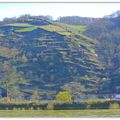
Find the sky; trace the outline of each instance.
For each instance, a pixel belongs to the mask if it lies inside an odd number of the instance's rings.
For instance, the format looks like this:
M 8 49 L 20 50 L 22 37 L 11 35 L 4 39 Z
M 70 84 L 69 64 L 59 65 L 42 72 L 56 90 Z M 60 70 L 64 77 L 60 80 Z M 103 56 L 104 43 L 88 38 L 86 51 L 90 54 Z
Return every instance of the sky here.
M 97 18 L 98 17 L 102 17 L 106 15 L 108 15 L 118 10 L 120 10 L 120 3 L 0 3 L 0 20 L 1 20 L 6 17 L 19 17 L 19 16 L 24 14 L 39 15 L 49 15 L 53 16 L 53 19 L 57 19 L 60 16 L 74 16 L 89 17 L 93 17 Z

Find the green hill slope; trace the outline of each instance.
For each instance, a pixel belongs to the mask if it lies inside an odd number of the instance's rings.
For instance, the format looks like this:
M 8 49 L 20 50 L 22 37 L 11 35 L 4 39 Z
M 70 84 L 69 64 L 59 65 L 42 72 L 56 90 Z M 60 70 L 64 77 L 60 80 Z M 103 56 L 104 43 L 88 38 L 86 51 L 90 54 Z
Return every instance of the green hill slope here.
M 0 26 L 0 62 L 2 67 L 1 70 L 1 75 L 4 67 L 4 73 L 6 74 L 10 73 L 9 68 L 7 71 L 5 65 L 12 66 L 11 69 L 15 69 L 15 74 L 20 77 L 17 77 L 19 82 L 15 83 L 11 86 L 9 86 L 9 92 L 10 96 L 17 99 L 17 97 L 10 95 L 13 93 L 19 92 L 20 99 L 30 100 L 34 94 L 34 91 L 39 91 L 37 92 L 41 95 L 41 99 L 54 99 L 56 94 L 60 91 L 65 90 L 70 91 L 73 95 L 73 97 L 76 93 L 79 97 L 79 93 L 81 94 L 96 93 L 98 88 L 97 87 L 99 84 L 101 75 L 100 72 L 102 70 L 102 66 L 97 56 L 98 56 L 95 49 L 96 41 L 82 34 L 82 32 L 86 29 L 85 26 L 69 26 L 64 24 L 54 23 L 49 22 L 45 20 L 28 19 L 23 22 L 14 22 L 10 24 L 5 24 Z M 10 76 L 6 79 L 4 74 L 0 80 L 4 83 L 7 79 L 10 84 L 16 80 L 16 78 L 12 79 Z M 5 85 L 1 85 L 2 92 L 7 90 L 4 86 Z M 72 88 L 77 86 L 77 90 Z M 11 88 L 16 88 L 12 92 Z
M 120 24 L 120 17 L 119 15 L 117 16 L 112 18 L 112 15 L 111 17 L 102 19 L 87 27 L 85 32 L 84 33 L 88 36 L 92 38 L 97 40 L 99 44 L 98 45 L 97 52 L 99 55 L 100 60 L 103 64 L 105 69 L 104 70 L 104 74 L 105 78 L 103 78 L 107 80 L 104 84 L 100 84 L 102 85 L 101 93 L 105 93 L 106 90 L 108 93 L 117 94 L 115 93 L 119 94 L 120 92 L 120 58 Z M 102 86 L 104 86 L 105 84 L 105 87 Z

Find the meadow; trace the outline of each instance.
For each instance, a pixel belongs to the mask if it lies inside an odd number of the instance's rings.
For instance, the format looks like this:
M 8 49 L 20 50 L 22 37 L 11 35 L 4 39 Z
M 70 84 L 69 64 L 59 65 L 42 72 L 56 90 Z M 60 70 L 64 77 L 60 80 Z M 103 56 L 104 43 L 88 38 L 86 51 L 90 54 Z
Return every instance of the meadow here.
M 0 113 L 0 117 L 120 117 L 120 109 L 105 109 L 99 110 L 101 109 L 97 109 L 95 110 L 1 110 Z

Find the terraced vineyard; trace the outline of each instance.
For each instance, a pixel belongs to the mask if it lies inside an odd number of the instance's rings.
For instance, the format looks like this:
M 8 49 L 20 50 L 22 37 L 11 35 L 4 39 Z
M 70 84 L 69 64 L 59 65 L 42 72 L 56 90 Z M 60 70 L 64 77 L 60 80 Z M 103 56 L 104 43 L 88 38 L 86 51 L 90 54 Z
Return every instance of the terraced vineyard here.
M 42 99 L 54 99 L 56 94 L 60 91 L 66 89 L 68 89 L 63 86 L 74 83 L 74 85 L 79 84 L 80 90 L 82 89 L 81 93 L 96 93 L 97 89 L 98 89 L 99 79 L 101 75 L 100 72 L 102 70 L 102 66 L 99 60 L 95 49 L 96 41 L 82 34 L 85 29 L 85 26 L 70 26 L 63 24 L 56 23 L 52 23 L 48 21 L 40 19 L 38 20 L 31 19 L 23 22 L 17 22 L 9 24 L 5 24 L 0 26 L 0 62 L 6 64 L 6 63 L 12 66 L 11 69 L 16 69 L 16 74 L 20 76 L 17 83 L 13 83 L 10 87 L 15 88 L 12 92 L 18 91 L 22 97 L 22 99 L 30 99 L 33 94 L 34 90 L 39 90 L 42 94 Z M 1 88 L 2 90 L 5 87 Z M 12 82 L 14 81 L 12 78 Z

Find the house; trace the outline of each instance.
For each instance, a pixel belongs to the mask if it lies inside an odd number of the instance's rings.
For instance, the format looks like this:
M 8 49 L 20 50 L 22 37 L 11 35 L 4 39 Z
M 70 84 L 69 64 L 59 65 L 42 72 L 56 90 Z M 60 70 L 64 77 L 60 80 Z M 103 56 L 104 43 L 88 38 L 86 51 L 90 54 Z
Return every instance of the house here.
M 111 96 L 110 99 L 113 100 L 120 100 L 120 94 L 115 94 Z
M 120 94 L 116 94 L 115 97 L 115 99 L 120 100 Z

